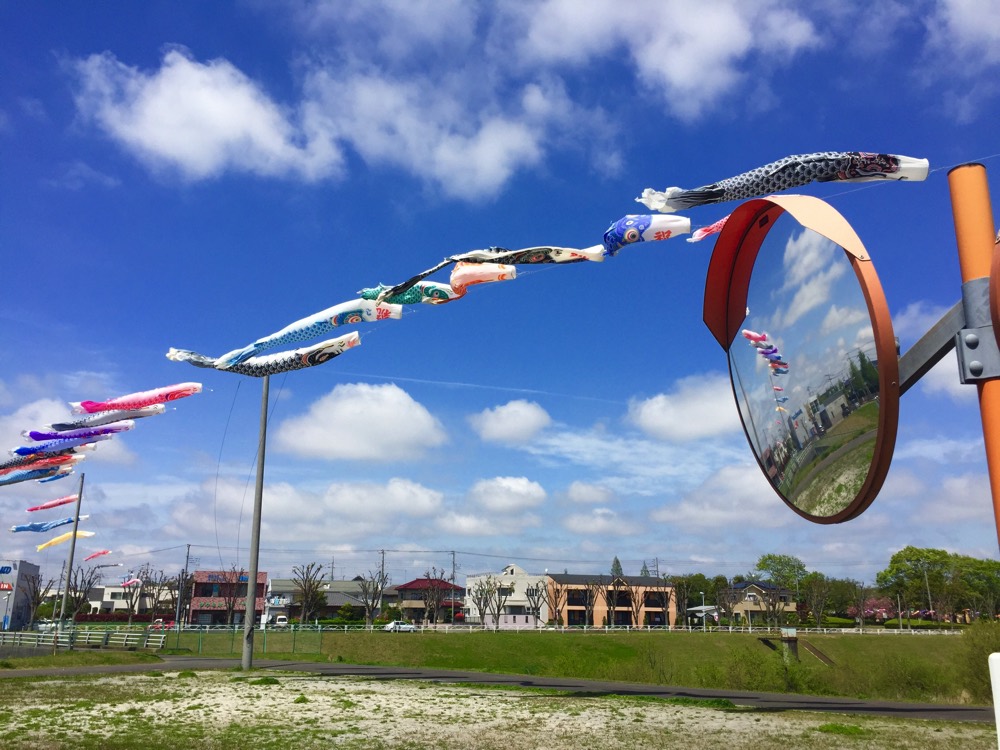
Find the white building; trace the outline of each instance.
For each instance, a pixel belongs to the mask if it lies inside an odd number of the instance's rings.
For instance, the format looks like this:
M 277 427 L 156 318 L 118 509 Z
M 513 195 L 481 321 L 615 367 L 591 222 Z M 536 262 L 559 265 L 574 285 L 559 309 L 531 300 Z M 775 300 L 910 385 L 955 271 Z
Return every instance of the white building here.
M 501 597 L 506 596 L 499 618 L 499 629 L 521 629 L 538 627 L 549 619 L 548 607 L 545 600 L 545 594 L 548 584 L 548 575 L 530 574 L 515 564 L 509 564 L 499 574 L 491 573 L 466 577 L 466 622 L 473 624 L 481 624 L 488 628 L 494 627 L 493 615 L 489 612 L 481 613 L 476 602 L 476 594 L 477 586 L 486 586 L 491 576 L 494 584 L 501 592 Z M 536 617 L 529 593 L 537 592 L 538 613 Z

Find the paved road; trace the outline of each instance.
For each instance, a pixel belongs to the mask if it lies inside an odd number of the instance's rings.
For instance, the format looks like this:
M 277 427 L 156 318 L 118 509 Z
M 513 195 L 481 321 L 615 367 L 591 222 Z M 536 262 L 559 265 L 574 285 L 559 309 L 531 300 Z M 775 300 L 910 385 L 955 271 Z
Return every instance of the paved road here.
M 992 707 L 873 701 L 847 698 L 671 687 L 647 684 L 470 672 L 424 668 L 353 665 L 338 663 L 286 661 L 254 658 L 254 669 L 298 671 L 333 676 L 359 676 L 374 679 L 407 679 L 451 683 L 462 683 L 554 689 L 578 696 L 596 696 L 610 694 L 668 698 L 727 699 L 738 705 L 770 711 L 790 711 L 794 710 L 882 716 L 911 719 L 982 722 L 991 723 L 996 720 Z M 150 671 L 153 665 L 148 663 L 37 669 L 0 669 L 0 678 L 136 672 Z M 162 656 L 168 670 L 230 669 L 241 665 L 241 659 Z

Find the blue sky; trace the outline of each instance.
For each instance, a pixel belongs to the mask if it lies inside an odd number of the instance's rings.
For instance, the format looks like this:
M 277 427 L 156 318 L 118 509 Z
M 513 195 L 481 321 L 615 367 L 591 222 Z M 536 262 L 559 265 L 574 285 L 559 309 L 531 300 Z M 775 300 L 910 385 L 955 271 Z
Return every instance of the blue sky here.
M 219 355 L 381 283 L 397 283 L 457 252 L 487 247 L 592 246 L 615 219 L 645 210 L 633 201 L 646 187 L 697 187 L 793 154 L 832 150 L 874 151 L 930 159 L 926 182 L 811 185 L 798 191 L 826 199 L 853 224 L 874 259 L 904 351 L 961 296 L 946 171 L 970 160 L 985 164 L 995 202 L 1000 194 L 1000 7 L 988 0 L 893 2 L 517 2 L 299 2 L 24 4 L 0 5 L 0 239 L 5 272 L 0 310 L 0 433 L 11 448 L 24 442 L 19 433 L 68 416 L 67 401 L 97 400 L 193 379 L 206 389 L 97 448 L 84 463 L 86 528 L 98 532 L 78 549 L 112 548 L 111 560 L 178 571 L 188 543 L 202 568 L 247 563 L 261 381 L 166 360 L 170 346 Z M 730 389 L 725 355 L 701 321 L 705 274 L 714 240 L 691 244 L 681 238 L 632 246 L 602 263 L 519 267 L 516 280 L 470 288 L 467 297 L 444 306 L 408 306 L 402 319 L 360 324 L 361 345 L 323 366 L 272 377 L 260 566 L 276 576 L 310 560 L 334 565 L 337 578 L 377 569 L 381 549 L 395 584 L 457 561 L 459 578 L 516 563 L 532 571 L 605 572 L 616 555 L 630 574 L 646 562 L 661 573 L 745 574 L 764 552 L 796 554 L 811 570 L 868 581 L 906 544 L 995 559 L 998 550 L 974 386 L 961 386 L 952 354 L 903 397 L 896 455 L 881 495 L 858 520 L 814 526 L 787 509 L 764 481 L 747 447 Z M 23 523 L 27 506 L 74 491 L 71 479 L 0 488 L 0 523 Z M 68 546 L 35 553 L 36 534 L 5 535 L 0 557 L 30 559 L 57 577 Z M 709 225 L 736 207 L 725 203 L 686 211 L 694 228 Z

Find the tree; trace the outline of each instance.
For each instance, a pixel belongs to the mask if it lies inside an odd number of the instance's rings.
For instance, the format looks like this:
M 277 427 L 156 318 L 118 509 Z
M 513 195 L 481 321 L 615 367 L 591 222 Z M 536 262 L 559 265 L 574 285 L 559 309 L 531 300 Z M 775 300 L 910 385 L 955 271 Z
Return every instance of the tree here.
M 624 588 L 627 592 L 632 625 L 635 627 L 640 627 L 646 623 L 640 621 L 641 614 L 644 604 L 645 588 L 641 585 L 627 583 L 624 579 L 620 579 Z
M 154 613 L 161 612 L 161 607 L 169 611 L 164 613 L 172 616 L 174 612 L 174 606 L 177 597 L 168 595 L 176 583 L 176 578 L 167 576 L 163 570 L 153 571 L 147 567 L 148 574 L 143 583 L 144 595 L 151 600 L 150 608 Z
M 500 618 L 507 600 L 514 591 L 514 581 L 508 582 L 500 578 L 495 578 L 493 584 L 496 590 L 490 602 L 489 609 L 493 622 L 493 628 L 494 632 L 498 632 L 500 625 Z M 493 576 L 489 576 L 488 579 L 493 579 Z
M 246 570 L 233 563 L 230 568 L 222 573 L 222 580 L 219 591 L 224 604 L 226 615 L 226 624 L 234 624 L 234 613 L 241 598 L 245 601 L 247 590 L 243 582 L 247 582 L 248 576 Z
M 687 610 L 690 588 L 689 576 L 680 575 L 682 576 L 674 576 L 671 581 L 675 594 L 675 602 L 677 609 L 676 616 L 678 621 L 688 626 Z M 666 574 L 663 579 L 668 580 Z
M 623 606 L 627 608 L 629 605 L 624 601 L 628 588 L 622 576 L 614 576 L 609 582 L 605 589 L 605 599 L 607 607 L 607 625 L 612 627 L 617 624 L 616 611 Z
M 496 588 L 492 574 L 478 580 L 473 585 L 470 595 L 476 609 L 479 614 L 482 627 L 486 630 L 487 624 L 487 616 L 491 609 L 492 598 L 495 596 Z
M 817 628 L 822 628 L 825 610 L 829 599 L 831 586 L 829 581 L 821 572 L 810 572 L 801 580 L 802 596 Z
M 663 618 L 663 626 L 669 628 L 670 626 L 670 613 L 672 604 L 674 597 L 674 591 L 668 574 L 661 577 L 661 587 L 652 592 L 648 592 L 647 596 L 652 598 L 661 611 Z
M 717 586 L 716 591 L 716 605 L 721 610 L 726 613 L 729 623 L 730 630 L 733 627 L 736 607 L 742 599 L 744 594 L 743 590 L 736 588 L 738 582 L 735 577 L 731 580 L 727 580 L 725 584 Z
M 374 620 L 376 610 L 380 607 L 384 590 L 388 582 L 388 575 L 381 569 L 377 571 L 369 571 L 367 577 L 359 579 L 358 583 L 365 612 L 365 621 L 366 627 L 371 627 Z
M 650 572 L 645 560 L 643 560 L 642 566 L 640 572 L 640 576 L 644 576 L 646 577 L 650 576 Z
M 807 570 L 803 562 L 798 558 L 790 555 L 778 554 L 764 554 L 758 559 L 755 570 L 765 574 L 767 580 L 776 587 L 794 591 L 798 596 L 798 588 L 800 580 L 806 575 Z
M 294 566 L 292 572 L 292 581 L 300 606 L 300 624 L 306 624 L 317 613 L 321 610 L 326 603 L 324 587 L 323 565 L 314 562 L 304 565 Z
M 66 606 L 64 615 L 72 619 L 89 605 L 89 592 L 101 582 L 101 571 L 97 568 L 84 569 L 82 565 L 72 570 L 66 592 Z
M 624 575 L 623 569 L 618 557 L 616 555 L 613 559 L 611 567 L 610 574 L 613 577 L 619 577 Z
M 33 574 L 25 577 L 23 581 L 18 585 L 27 600 L 29 609 L 28 625 L 34 622 L 36 613 L 49 594 L 52 587 L 55 583 L 54 579 L 49 579 L 43 584 L 41 574 Z
M 425 621 L 437 623 L 445 593 L 451 591 L 452 587 L 444 576 L 444 569 L 438 570 L 435 566 L 424 573 L 425 587 L 422 593 L 425 610 Z
M 536 625 L 539 622 L 541 605 L 545 599 L 544 590 L 545 586 L 544 582 L 539 582 L 535 584 L 527 586 L 525 590 L 525 596 L 528 602 L 530 613 L 535 619 Z
M 562 610 L 566 602 L 567 594 L 566 586 L 554 580 L 550 579 L 543 591 L 550 619 L 558 626 L 563 626 Z
M 594 621 L 594 611 L 596 603 L 603 594 L 606 588 L 603 575 L 598 579 L 594 579 L 590 580 L 585 583 L 585 599 L 584 603 L 586 624 L 592 626 L 596 624 Z
M 141 606 L 142 600 L 145 595 L 146 580 L 152 575 L 149 563 L 142 565 L 134 575 L 130 573 L 127 578 L 138 582 L 128 586 L 123 586 L 123 596 L 127 606 L 128 612 L 128 626 L 132 624 L 133 618 L 138 612 Z

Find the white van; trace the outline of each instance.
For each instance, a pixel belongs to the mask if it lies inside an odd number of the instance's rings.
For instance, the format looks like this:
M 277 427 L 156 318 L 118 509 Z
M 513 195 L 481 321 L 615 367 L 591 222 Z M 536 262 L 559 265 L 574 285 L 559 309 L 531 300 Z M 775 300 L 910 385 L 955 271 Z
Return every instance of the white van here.
M 274 621 L 274 627 L 288 627 L 288 617 L 284 615 L 277 615 Z

